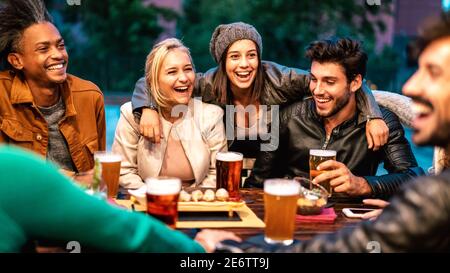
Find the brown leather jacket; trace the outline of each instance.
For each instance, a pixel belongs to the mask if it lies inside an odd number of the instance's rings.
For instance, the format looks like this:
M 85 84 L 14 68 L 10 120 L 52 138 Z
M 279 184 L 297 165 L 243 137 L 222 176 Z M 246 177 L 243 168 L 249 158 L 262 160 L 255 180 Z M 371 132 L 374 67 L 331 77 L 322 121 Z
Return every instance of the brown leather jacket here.
M 67 80 L 60 85 L 66 109 L 65 115 L 59 124 L 60 131 L 68 144 L 72 159 L 77 171 L 86 171 L 94 167 L 93 152 L 99 150 L 105 150 L 106 143 L 105 134 L 105 116 L 103 95 L 97 86 L 90 82 L 68 74 Z M 35 104 L 31 91 L 26 83 L 11 71 L 1 71 L 0 76 L 0 143 L 10 143 L 33 151 L 45 157 L 47 152 L 48 140 L 48 128 L 47 123 Z

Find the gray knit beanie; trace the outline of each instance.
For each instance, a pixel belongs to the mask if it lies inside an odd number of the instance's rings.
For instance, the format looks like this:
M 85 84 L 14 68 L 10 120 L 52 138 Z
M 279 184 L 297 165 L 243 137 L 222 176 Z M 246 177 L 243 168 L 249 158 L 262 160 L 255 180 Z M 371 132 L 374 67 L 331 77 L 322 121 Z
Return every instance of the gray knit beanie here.
M 262 47 L 262 39 L 260 35 L 256 29 L 251 25 L 241 22 L 235 22 L 235 23 L 219 25 L 214 31 L 211 38 L 210 43 L 210 52 L 216 63 L 219 63 L 222 56 L 225 51 L 230 45 L 236 41 L 246 39 L 252 40 L 258 45 L 259 49 L 259 55 L 261 59 Z

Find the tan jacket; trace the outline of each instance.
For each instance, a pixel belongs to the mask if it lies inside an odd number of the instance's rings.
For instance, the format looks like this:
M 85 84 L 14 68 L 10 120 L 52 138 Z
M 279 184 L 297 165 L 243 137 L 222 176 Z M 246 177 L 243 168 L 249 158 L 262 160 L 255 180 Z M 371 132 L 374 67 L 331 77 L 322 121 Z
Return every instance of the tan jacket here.
M 75 166 L 78 171 L 86 171 L 94 167 L 93 152 L 99 150 L 104 150 L 106 145 L 105 134 L 105 117 L 103 95 L 97 86 L 90 82 L 68 74 L 67 80 L 60 85 L 66 109 L 65 115 L 59 125 L 60 130 L 67 142 Z M 31 91 L 27 83 L 9 71 L 1 71 L 0 76 L 0 143 L 10 143 L 33 151 L 45 157 L 47 153 L 48 137 L 48 128 L 47 123 L 35 104 Z
M 223 151 L 227 149 L 226 137 L 222 118 L 223 116 L 223 110 L 218 106 L 207 104 L 195 99 L 191 99 L 186 112 L 182 120 L 174 124 L 169 123 L 161 118 L 161 123 L 163 127 L 163 137 L 160 144 L 155 144 L 140 135 L 139 130 L 139 124 L 135 121 L 130 101 L 121 106 L 121 115 L 116 128 L 115 137 L 112 150 L 122 155 L 121 173 L 120 182 L 121 186 L 125 188 L 138 188 L 144 185 L 143 180 L 149 177 L 155 177 L 159 175 L 162 166 L 167 145 L 168 136 L 171 130 L 176 130 L 177 135 L 181 137 L 181 143 L 194 174 L 195 180 L 194 186 L 211 187 L 215 187 L 215 157 L 218 151 Z

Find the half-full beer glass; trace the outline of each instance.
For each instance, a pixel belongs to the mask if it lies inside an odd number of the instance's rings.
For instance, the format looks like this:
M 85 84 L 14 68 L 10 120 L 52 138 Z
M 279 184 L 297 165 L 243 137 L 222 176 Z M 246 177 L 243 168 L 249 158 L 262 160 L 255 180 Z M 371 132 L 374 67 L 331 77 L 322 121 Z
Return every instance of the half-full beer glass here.
M 317 170 L 317 166 L 324 162 L 328 160 L 336 160 L 336 151 L 334 150 L 311 149 L 310 152 L 309 164 L 310 168 L 310 180 L 312 181 L 314 178 L 322 173 L 327 172 L 326 170 L 320 170 L 322 171 Z M 328 191 L 329 195 L 330 198 L 332 194 L 332 188 L 329 180 L 319 183 Z
M 266 227 L 265 228 L 265 241 L 270 244 L 275 244 L 280 243 L 286 245 L 292 244 L 295 226 L 295 222 L 297 206 L 297 201 L 299 197 L 300 185 L 297 181 L 285 179 L 269 179 L 264 182 L 264 219 Z
M 221 188 L 225 188 L 229 192 L 230 200 L 240 200 L 240 196 L 239 191 L 241 180 L 241 174 L 243 163 L 243 154 L 235 152 L 218 152 L 216 156 L 216 185 L 217 189 Z
M 105 183 L 107 190 L 107 198 L 116 198 L 118 193 L 119 185 L 119 181 L 121 162 L 122 158 L 121 155 L 110 152 L 101 151 L 94 153 L 94 159 L 99 160 L 102 166 L 102 175 L 103 183 Z
M 178 210 L 177 206 L 178 204 L 179 194 L 181 190 L 181 180 L 177 178 L 167 177 L 159 177 L 155 178 L 150 178 L 146 179 L 147 191 L 147 213 L 152 216 L 158 219 L 167 224 L 170 228 L 175 228 L 176 223 L 178 218 Z

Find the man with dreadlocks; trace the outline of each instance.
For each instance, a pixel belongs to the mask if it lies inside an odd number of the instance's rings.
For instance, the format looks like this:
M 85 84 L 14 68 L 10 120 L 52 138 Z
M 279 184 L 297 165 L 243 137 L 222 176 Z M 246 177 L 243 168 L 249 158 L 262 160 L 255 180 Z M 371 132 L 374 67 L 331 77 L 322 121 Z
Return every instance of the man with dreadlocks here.
M 77 172 L 86 171 L 94 167 L 93 155 L 94 151 L 105 149 L 105 118 L 103 96 L 98 87 L 92 83 L 66 73 L 68 62 L 68 56 L 65 46 L 64 41 L 41 0 L 8 0 L 0 6 L 0 62 L 7 69 L 0 72 L 0 143 L 13 144 L 33 151 L 40 154 L 64 169 Z

